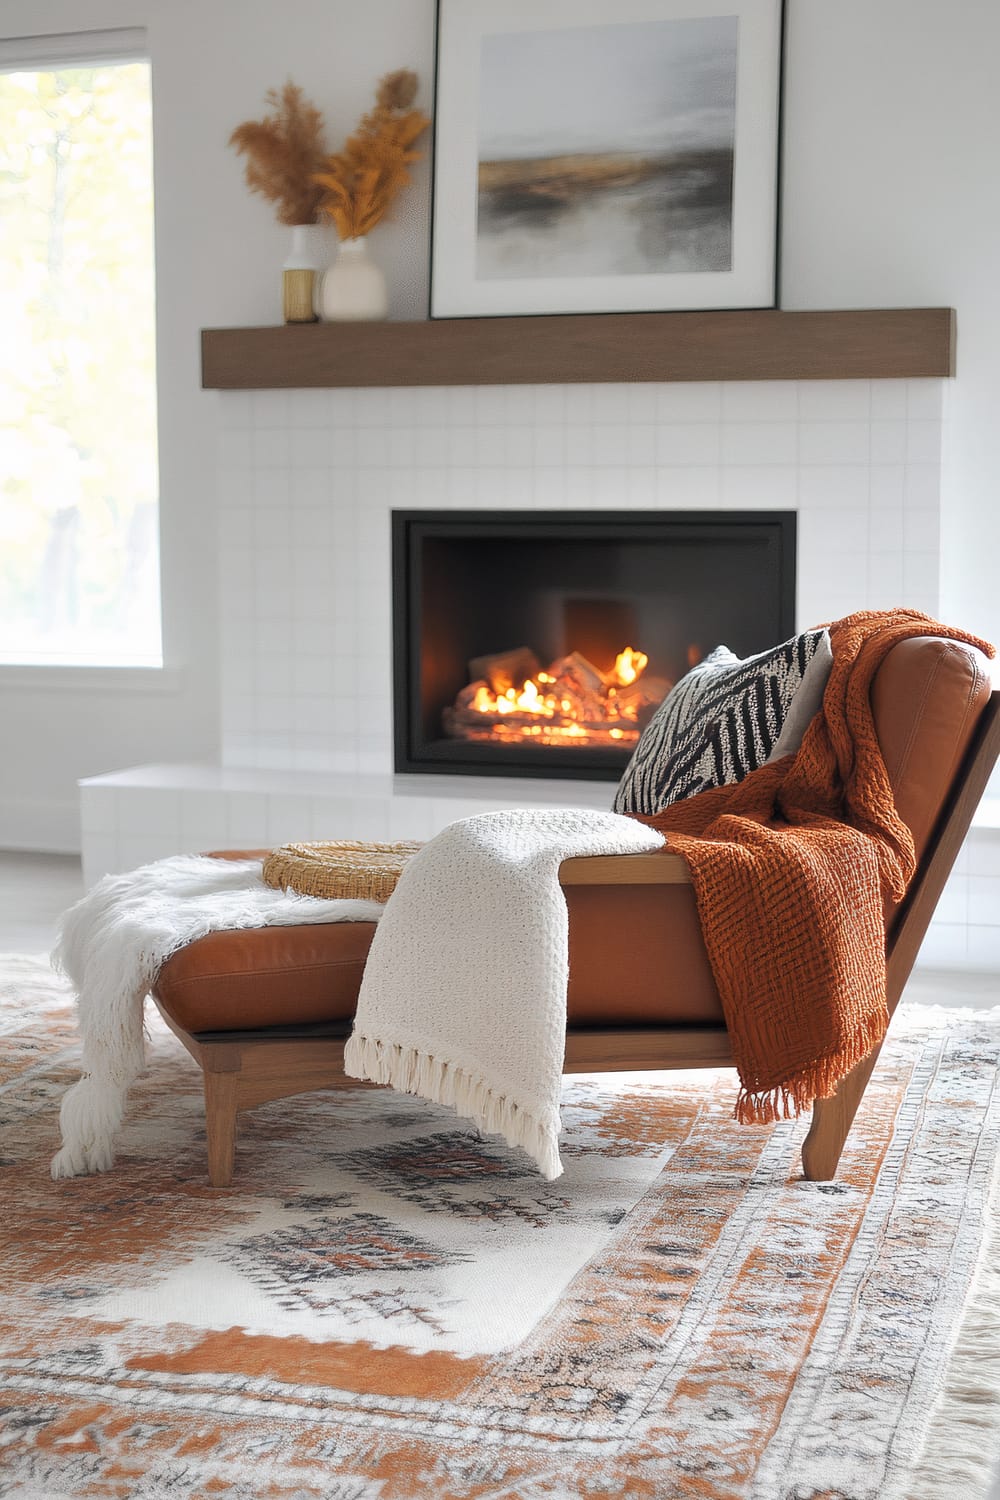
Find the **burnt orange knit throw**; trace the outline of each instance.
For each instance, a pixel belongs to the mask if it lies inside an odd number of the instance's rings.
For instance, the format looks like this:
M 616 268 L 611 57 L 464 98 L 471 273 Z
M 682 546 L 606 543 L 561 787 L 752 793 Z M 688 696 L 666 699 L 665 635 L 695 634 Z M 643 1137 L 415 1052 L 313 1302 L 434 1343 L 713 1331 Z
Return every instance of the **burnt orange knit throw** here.
M 992 645 L 914 611 L 860 612 L 830 626 L 833 664 L 821 712 L 810 725 L 797 754 L 759 768 L 740 783 L 706 791 L 642 820 L 667 835 L 666 849 L 682 856 L 690 867 L 705 942 L 723 1008 L 741 1084 L 735 1118 L 759 1124 L 800 1112 L 817 1097 L 831 1096 L 841 1078 L 879 1043 L 888 1027 L 883 900 L 900 901 L 915 867 L 913 840 L 896 813 L 890 784 L 875 733 L 869 698 L 872 677 L 888 651 L 906 637 L 932 635 L 962 640 L 994 656 Z

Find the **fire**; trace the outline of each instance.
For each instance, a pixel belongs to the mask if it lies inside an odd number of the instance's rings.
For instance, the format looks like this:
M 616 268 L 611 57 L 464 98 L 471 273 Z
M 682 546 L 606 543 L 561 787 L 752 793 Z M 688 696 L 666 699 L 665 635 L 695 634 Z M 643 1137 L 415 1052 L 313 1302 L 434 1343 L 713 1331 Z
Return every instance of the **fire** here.
M 644 670 L 648 663 L 648 656 L 640 651 L 635 651 L 630 646 L 626 646 L 616 659 L 613 671 L 613 676 L 616 683 L 622 686 L 627 686 L 635 682 Z
M 637 742 L 641 727 L 672 685 L 658 677 L 642 678 L 649 659 L 642 651 L 627 645 L 617 654 L 613 668 L 604 674 L 578 652 L 570 653 L 543 670 L 528 648 L 476 660 L 472 667 L 476 677 L 443 714 L 444 729 L 452 737 L 478 741 L 495 740 L 511 743 L 530 741 L 539 745 L 606 746 L 629 749 Z

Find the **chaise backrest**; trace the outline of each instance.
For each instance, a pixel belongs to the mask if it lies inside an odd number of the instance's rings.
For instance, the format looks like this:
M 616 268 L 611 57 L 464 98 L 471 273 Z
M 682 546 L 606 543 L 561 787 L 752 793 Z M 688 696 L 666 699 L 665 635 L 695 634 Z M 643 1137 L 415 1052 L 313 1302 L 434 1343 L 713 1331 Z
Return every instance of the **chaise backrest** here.
M 913 835 L 918 860 L 923 856 L 956 778 L 964 764 L 990 702 L 992 684 L 988 661 L 981 652 L 960 642 L 934 637 L 918 637 L 901 642 L 888 653 L 873 680 L 871 698 L 874 722 L 899 813 Z
M 874 721 L 900 815 L 912 831 L 919 863 L 904 899 L 895 910 L 887 909 L 887 1000 L 891 1014 L 898 1002 L 949 874 L 1000 752 L 1000 692 L 993 690 L 989 662 L 977 649 L 955 642 L 929 636 L 905 641 L 888 653 L 873 682 L 871 697 Z

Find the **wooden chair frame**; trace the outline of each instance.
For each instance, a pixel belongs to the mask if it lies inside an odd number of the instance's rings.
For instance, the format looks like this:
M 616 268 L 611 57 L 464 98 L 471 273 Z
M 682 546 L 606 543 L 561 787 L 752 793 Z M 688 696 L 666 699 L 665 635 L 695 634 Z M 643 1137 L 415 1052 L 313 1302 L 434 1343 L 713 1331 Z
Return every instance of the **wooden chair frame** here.
M 343 1054 L 350 1023 L 241 1032 L 191 1034 L 180 1027 L 161 1008 L 161 1014 L 203 1070 L 209 1177 L 212 1186 L 227 1187 L 232 1181 L 238 1113 L 263 1103 L 321 1089 L 369 1087 L 343 1073 Z M 895 1011 L 936 906 L 1000 752 L 1000 691 L 994 691 L 981 715 L 973 741 L 959 769 L 905 897 L 894 917 L 887 936 L 887 998 L 890 1015 Z M 569 1028 L 563 1072 L 571 1074 L 641 1070 L 658 1071 L 732 1065 L 733 1058 L 726 1027 Z M 811 1126 L 802 1148 L 803 1172 L 808 1180 L 825 1181 L 833 1178 L 847 1136 L 880 1051 L 878 1046 L 842 1080 L 833 1097 L 814 1101 Z M 561 885 L 690 884 L 689 870 L 679 855 L 639 854 L 572 858 L 560 866 Z

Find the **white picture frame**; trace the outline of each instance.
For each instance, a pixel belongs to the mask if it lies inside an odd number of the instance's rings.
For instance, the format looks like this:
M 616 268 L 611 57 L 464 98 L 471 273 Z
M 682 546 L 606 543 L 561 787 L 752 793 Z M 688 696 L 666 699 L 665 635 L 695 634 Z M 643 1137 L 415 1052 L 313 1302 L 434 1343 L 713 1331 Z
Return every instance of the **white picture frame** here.
M 432 318 L 602 312 L 768 307 L 775 306 L 782 22 L 781 0 L 438 0 L 438 16 L 430 314 Z

